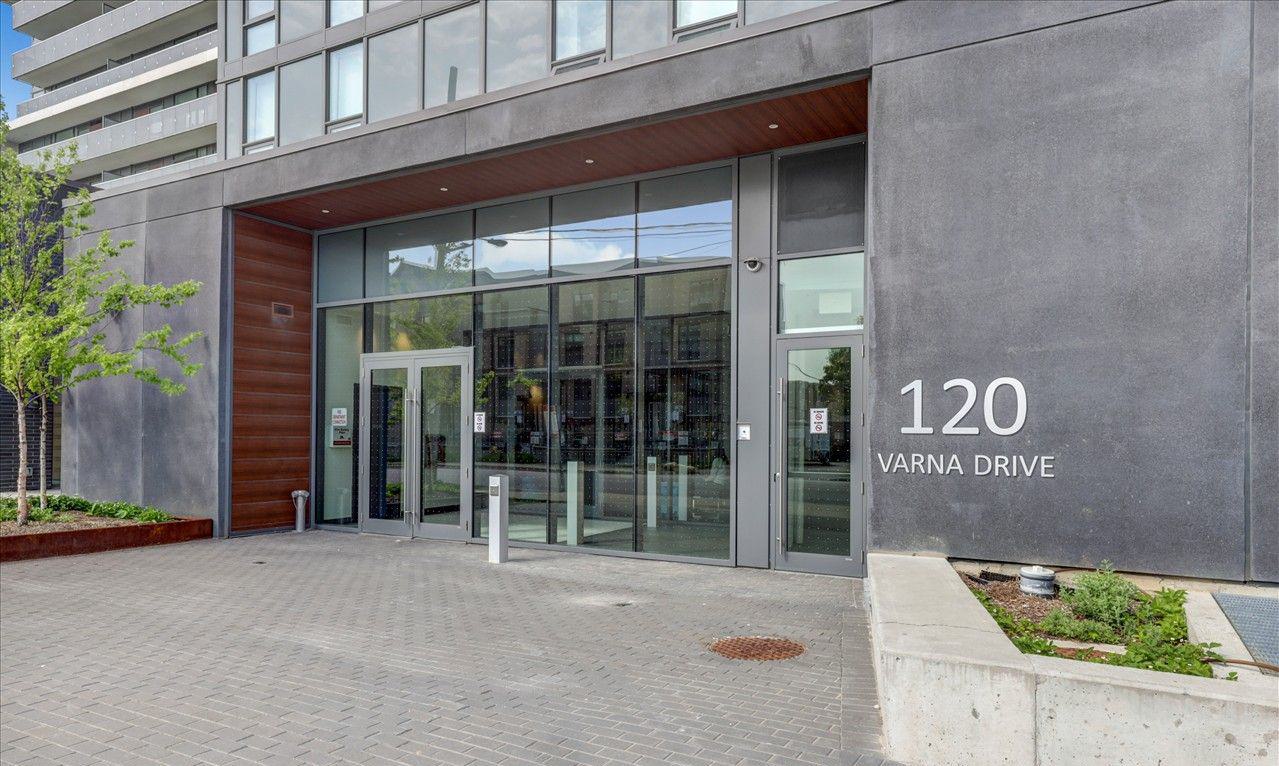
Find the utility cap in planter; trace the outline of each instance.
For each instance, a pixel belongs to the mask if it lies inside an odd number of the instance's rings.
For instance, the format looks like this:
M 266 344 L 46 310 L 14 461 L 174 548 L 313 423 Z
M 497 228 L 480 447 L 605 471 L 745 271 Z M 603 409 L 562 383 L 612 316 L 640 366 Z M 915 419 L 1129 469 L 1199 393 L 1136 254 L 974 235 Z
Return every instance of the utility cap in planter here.
M 1038 565 L 1021 567 L 1020 572 L 1019 588 L 1021 592 L 1042 597 L 1049 597 L 1055 595 L 1055 571 Z

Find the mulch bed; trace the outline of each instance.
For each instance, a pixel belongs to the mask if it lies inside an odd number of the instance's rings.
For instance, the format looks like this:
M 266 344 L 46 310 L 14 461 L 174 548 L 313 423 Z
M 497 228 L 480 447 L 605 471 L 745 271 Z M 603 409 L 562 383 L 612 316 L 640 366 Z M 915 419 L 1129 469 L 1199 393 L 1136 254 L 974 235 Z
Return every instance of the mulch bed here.
M 1056 596 L 1047 598 L 1025 594 L 1020 591 L 1018 582 L 1015 578 L 1006 581 L 998 579 L 980 579 L 967 574 L 960 574 L 966 584 L 971 588 L 983 591 L 998 604 L 1017 616 L 1037 621 L 1041 620 L 1056 609 L 1066 609 Z
M 57 514 L 54 521 L 30 521 L 26 526 L 19 526 L 16 521 L 0 521 L 0 537 L 14 535 L 35 534 L 73 530 L 136 525 L 140 523 L 136 520 L 91 516 L 78 512 L 70 511 Z

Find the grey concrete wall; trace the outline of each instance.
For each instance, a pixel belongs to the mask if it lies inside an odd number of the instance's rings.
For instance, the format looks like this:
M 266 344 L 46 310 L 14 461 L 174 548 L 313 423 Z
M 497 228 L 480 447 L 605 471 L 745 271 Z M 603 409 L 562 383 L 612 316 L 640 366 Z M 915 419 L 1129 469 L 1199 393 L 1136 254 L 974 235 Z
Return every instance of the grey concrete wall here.
M 1251 255 L 1250 372 L 1250 524 L 1249 531 L 1251 578 L 1279 582 L 1279 3 L 1259 3 L 1254 7 L 1253 62 Z
M 109 204 L 99 204 L 90 238 L 106 228 L 116 240 L 133 239 L 136 244 L 116 261 L 133 279 L 169 283 L 195 278 L 204 284 L 199 294 L 180 308 L 149 307 L 124 313 L 109 331 L 113 340 L 127 343 L 144 330 L 170 323 L 177 336 L 199 329 L 206 336 L 191 347 L 191 357 L 205 366 L 196 377 L 186 380 L 188 391 L 174 398 L 129 377 L 88 382 L 71 393 L 64 407 L 64 489 L 100 500 L 119 499 L 156 505 L 178 515 L 217 518 L 219 505 L 219 429 L 220 321 L 223 292 L 221 281 L 223 212 L 219 195 L 201 195 L 197 189 L 185 194 L 180 189 L 146 190 L 112 198 Z M 171 362 L 157 358 L 156 367 L 169 374 L 177 374 Z
M 1086 566 L 1108 558 L 1120 568 L 1238 579 L 1245 576 L 1245 459 L 1248 439 L 1247 382 L 1250 6 L 1242 3 L 1168 3 L 1117 13 L 874 67 L 871 111 L 871 548 L 928 551 L 977 558 Z M 1002 375 L 1022 380 L 1030 402 L 1025 427 L 1013 436 L 996 436 L 982 424 L 982 399 L 961 425 L 981 427 L 979 436 L 941 435 L 941 428 L 964 400 L 961 392 L 941 390 L 951 378 L 970 378 L 980 389 Z M 1055 456 L 1054 478 L 979 477 L 972 472 L 973 455 Z M 878 459 L 893 452 L 957 454 L 967 474 L 924 475 L 882 470 Z M 898 392 L 915 378 L 923 381 L 923 424 L 937 429 L 933 435 L 907 435 L 912 401 Z M 1008 391 L 996 404 L 997 420 L 1007 424 L 1012 418 Z

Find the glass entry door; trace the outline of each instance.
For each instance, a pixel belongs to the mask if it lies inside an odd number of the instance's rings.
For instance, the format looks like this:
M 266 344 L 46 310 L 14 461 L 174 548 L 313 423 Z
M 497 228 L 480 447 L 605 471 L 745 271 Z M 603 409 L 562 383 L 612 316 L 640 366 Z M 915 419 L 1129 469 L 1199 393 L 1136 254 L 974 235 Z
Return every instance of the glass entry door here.
M 466 539 L 470 537 L 471 510 L 471 482 L 472 352 L 468 347 L 436 351 L 366 354 L 361 358 L 360 445 L 360 507 L 360 529 L 366 532 L 441 539 Z
M 779 569 L 864 577 L 863 538 L 863 478 L 861 337 L 839 338 L 826 337 L 778 341 L 774 366 L 778 373 L 776 397 L 776 442 L 774 484 L 774 560 Z

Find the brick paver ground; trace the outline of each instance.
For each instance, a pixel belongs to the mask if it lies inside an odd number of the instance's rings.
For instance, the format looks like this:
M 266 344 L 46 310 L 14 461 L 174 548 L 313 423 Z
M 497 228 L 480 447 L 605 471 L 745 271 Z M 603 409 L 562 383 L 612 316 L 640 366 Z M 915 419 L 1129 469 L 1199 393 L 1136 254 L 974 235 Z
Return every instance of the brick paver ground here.
M 7 564 L 0 568 L 0 761 L 6 764 L 538 764 L 878 764 L 880 728 L 861 584 L 855 580 L 517 549 L 507 565 L 488 565 L 482 547 L 311 531 Z M 766 663 L 727 660 L 706 650 L 714 638 L 736 635 L 783 635 L 806 644 L 809 651 L 794 660 Z

